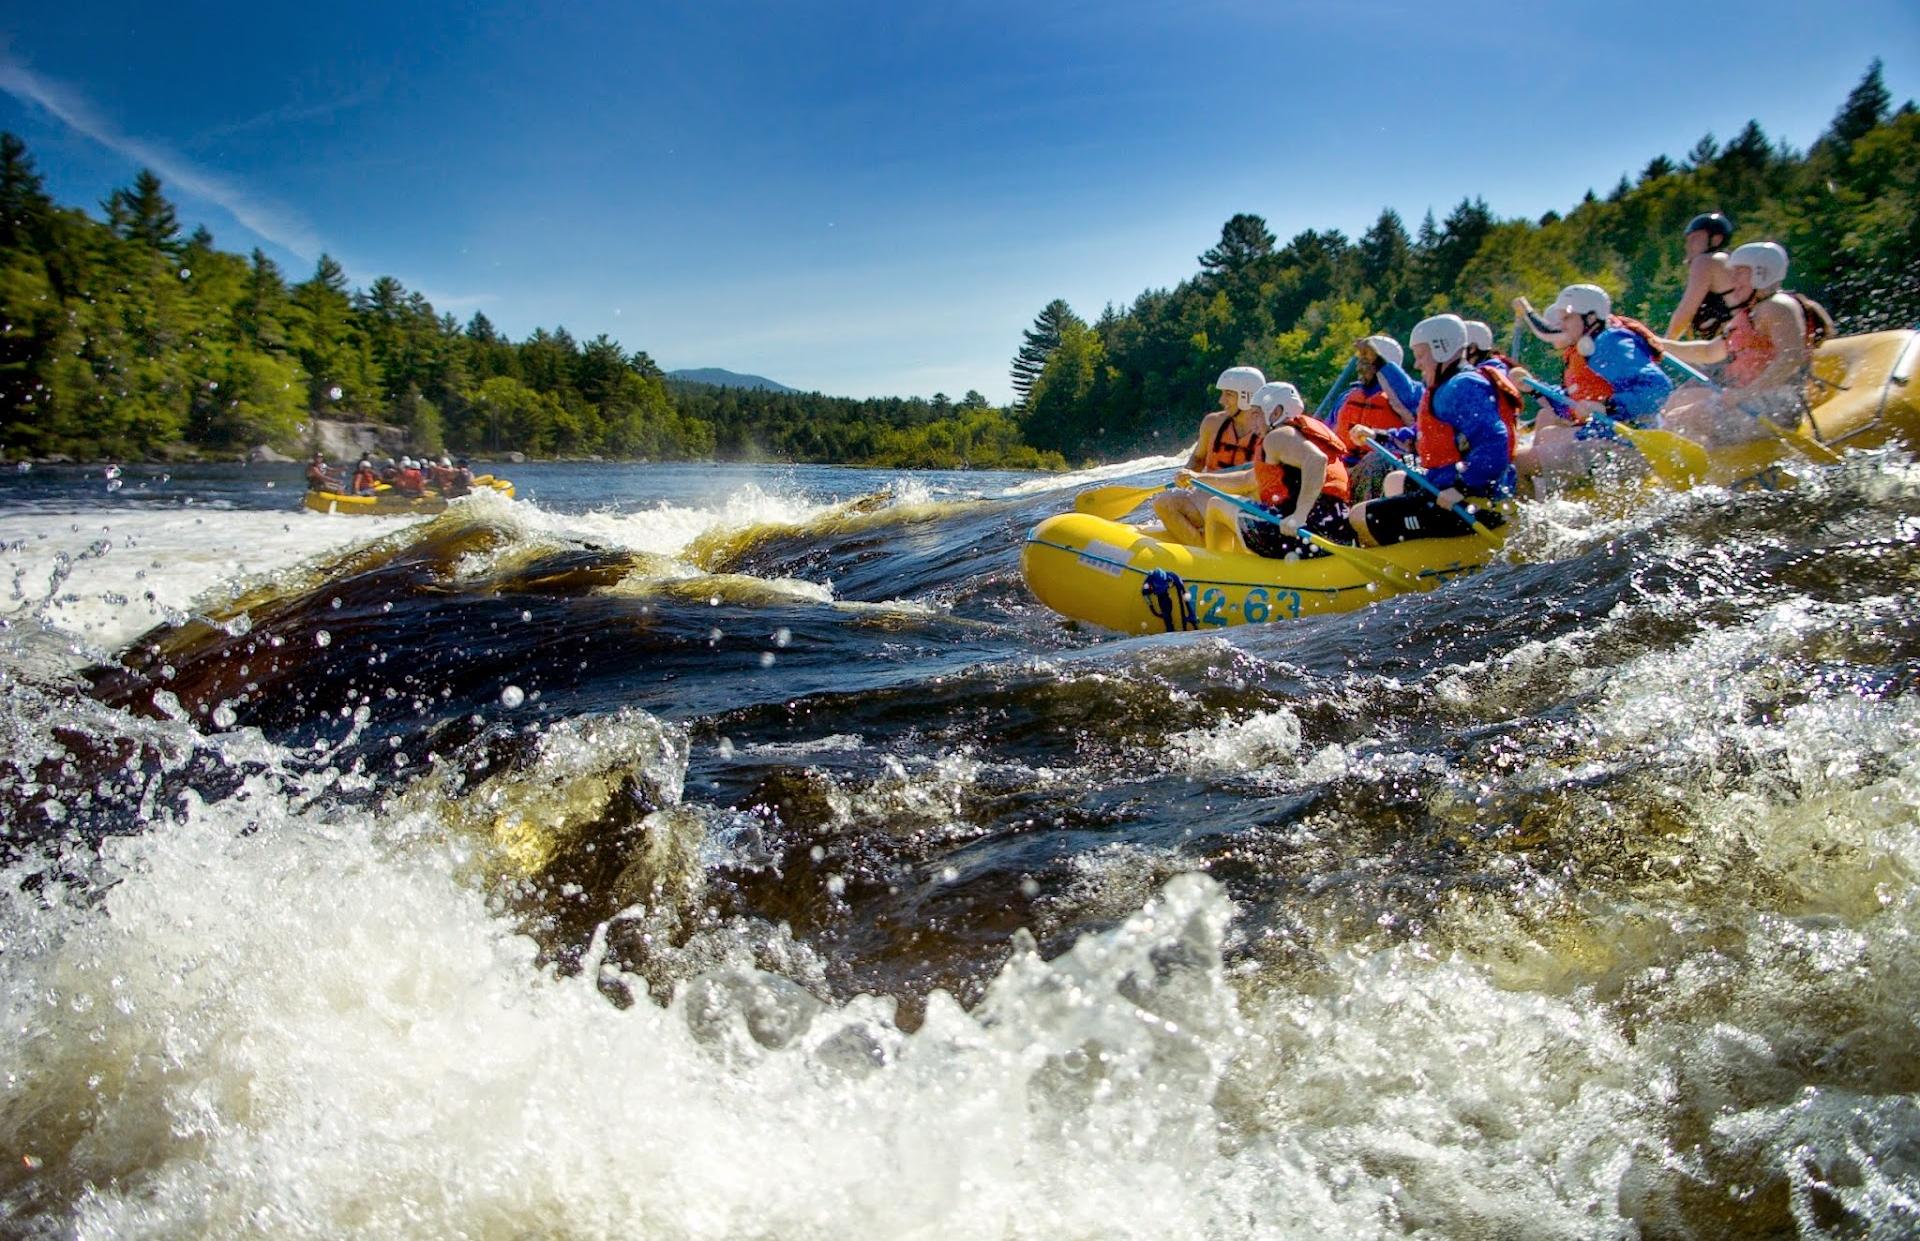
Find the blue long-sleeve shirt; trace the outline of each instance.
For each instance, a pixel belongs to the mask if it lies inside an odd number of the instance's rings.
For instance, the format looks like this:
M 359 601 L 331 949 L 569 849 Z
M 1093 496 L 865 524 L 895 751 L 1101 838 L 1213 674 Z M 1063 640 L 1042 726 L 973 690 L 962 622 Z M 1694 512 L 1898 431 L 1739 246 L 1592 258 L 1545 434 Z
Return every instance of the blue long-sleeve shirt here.
M 1414 411 L 1418 409 L 1425 392 L 1425 384 L 1411 376 L 1398 364 L 1382 358 L 1377 371 L 1378 381 L 1405 410 Z
M 1644 340 L 1636 333 L 1625 328 L 1609 326 L 1593 338 L 1594 350 L 1586 359 L 1588 367 L 1612 386 L 1613 393 L 1608 403 L 1611 417 L 1639 428 L 1654 428 L 1660 425 L 1660 411 L 1672 392 L 1672 383 L 1660 368 Z
M 1430 413 L 1456 433 L 1457 441 L 1465 441 L 1461 463 L 1437 467 L 1427 473 L 1431 483 L 1442 489 L 1453 487 L 1480 493 L 1503 493 L 1510 489 L 1511 454 L 1506 425 L 1500 414 L 1493 385 L 1475 370 L 1465 368 L 1440 385 L 1433 395 Z

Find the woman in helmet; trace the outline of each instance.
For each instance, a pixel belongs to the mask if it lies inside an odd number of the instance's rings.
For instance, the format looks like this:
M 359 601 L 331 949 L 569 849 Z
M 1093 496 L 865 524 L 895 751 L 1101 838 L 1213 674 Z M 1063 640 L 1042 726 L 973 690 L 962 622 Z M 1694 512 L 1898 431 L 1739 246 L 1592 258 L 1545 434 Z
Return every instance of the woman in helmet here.
M 1256 495 L 1259 504 L 1274 516 L 1271 522 L 1240 516 L 1240 510 L 1213 498 L 1206 512 L 1207 545 L 1216 550 L 1244 550 L 1267 558 L 1308 557 L 1328 554 L 1298 536 L 1302 528 L 1341 543 L 1351 542 L 1347 529 L 1349 477 L 1342 459 L 1345 445 L 1328 425 L 1308 415 L 1301 395 L 1292 383 L 1274 382 L 1261 386 L 1253 402 L 1270 424 L 1250 471 L 1214 473 L 1177 472 L 1175 482 L 1181 486 L 1196 478 L 1227 492 Z
M 1237 365 L 1222 372 L 1215 386 L 1221 392 L 1221 408 L 1203 417 L 1198 437 L 1185 468 L 1189 472 L 1210 474 L 1243 468 L 1252 462 L 1265 430 L 1264 422 L 1253 403 L 1253 396 L 1266 380 L 1258 368 Z M 1204 544 L 1204 506 L 1186 490 L 1163 493 L 1153 501 L 1153 508 L 1171 540 L 1196 547 Z
M 1594 284 L 1575 284 L 1562 290 L 1544 316 L 1536 313 L 1524 297 L 1513 303 L 1537 337 L 1559 349 L 1563 364 L 1561 386 L 1570 400 L 1562 409 L 1542 403 L 1532 443 L 1515 457 L 1519 477 L 1560 476 L 1585 479 L 1604 461 L 1624 471 L 1637 472 L 1645 467 L 1637 452 L 1611 432 L 1610 422 L 1624 422 L 1643 429 L 1661 425 L 1661 410 L 1674 387 L 1660 367 L 1661 345 L 1651 331 L 1633 319 L 1612 314 L 1610 295 Z M 1516 381 L 1527 379 L 1526 370 L 1515 368 Z
M 1732 266 L 1725 249 L 1733 231 L 1733 223 L 1718 211 L 1697 215 L 1687 225 L 1684 242 L 1688 279 L 1680 301 L 1670 319 L 1666 337 L 1679 338 L 1689 330 L 1697 339 L 1708 339 L 1718 334 L 1733 313 L 1729 299 L 1733 286 Z
M 1743 244 L 1729 255 L 1734 279 L 1730 300 L 1731 316 L 1718 336 L 1705 341 L 1662 341 L 1681 360 L 1701 365 L 1725 362 L 1727 387 L 1721 394 L 1706 393 L 1683 408 L 1677 406 L 1669 415 L 1676 431 L 1710 446 L 1754 439 L 1771 434 L 1751 421 L 1753 416 L 1764 416 L 1782 426 L 1796 426 L 1808 409 L 1807 393 L 1813 345 L 1831 331 L 1831 319 L 1818 304 L 1782 289 L 1789 261 L 1784 247 L 1768 241 Z
M 1481 501 L 1479 519 L 1490 527 L 1503 521 L 1489 504 L 1510 494 L 1512 446 L 1493 379 L 1468 362 L 1466 324 L 1456 315 L 1444 314 L 1421 321 L 1412 331 L 1413 356 L 1426 386 L 1418 413 L 1418 455 L 1429 480 L 1442 490 L 1436 498 L 1423 490 L 1404 492 L 1404 474 L 1389 477 L 1389 497 L 1370 500 L 1351 509 L 1350 523 L 1362 546 L 1377 546 L 1418 538 L 1464 536 L 1471 532 L 1469 525 L 1451 509 L 1464 502 Z

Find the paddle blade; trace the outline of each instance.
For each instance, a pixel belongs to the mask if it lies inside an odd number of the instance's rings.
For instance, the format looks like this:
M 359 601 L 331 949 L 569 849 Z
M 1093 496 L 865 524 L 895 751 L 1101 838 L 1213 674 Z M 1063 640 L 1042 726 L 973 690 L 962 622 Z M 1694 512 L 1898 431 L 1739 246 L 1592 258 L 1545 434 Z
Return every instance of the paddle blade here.
M 1379 584 L 1395 591 L 1417 591 L 1423 587 L 1417 576 L 1369 552 L 1332 541 L 1312 532 L 1305 532 L 1310 542 L 1337 558 L 1347 562 L 1364 575 Z
M 1160 485 L 1142 487 L 1138 486 L 1110 485 L 1084 491 L 1077 496 L 1074 503 L 1074 510 L 1108 520 L 1116 520 L 1128 514 L 1142 502 L 1163 489 Z
M 1626 437 L 1647 461 L 1654 474 L 1663 482 L 1679 490 L 1687 489 L 1708 477 L 1710 462 L 1705 447 L 1672 432 L 1619 427 Z

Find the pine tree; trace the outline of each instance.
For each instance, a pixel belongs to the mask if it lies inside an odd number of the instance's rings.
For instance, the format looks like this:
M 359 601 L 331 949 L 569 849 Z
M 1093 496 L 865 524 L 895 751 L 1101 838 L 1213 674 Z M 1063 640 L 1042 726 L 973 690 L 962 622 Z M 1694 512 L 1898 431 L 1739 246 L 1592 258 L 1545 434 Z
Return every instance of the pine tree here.
M 1884 84 L 1881 59 L 1876 56 L 1860 82 L 1849 95 L 1836 115 L 1828 134 L 1844 154 L 1852 145 L 1890 117 L 1891 97 Z
M 110 222 L 118 235 L 155 251 L 170 251 L 178 246 L 179 225 L 174 207 L 162 194 L 160 177 L 144 167 L 137 175 L 133 188 L 114 191 L 105 205 Z
M 46 239 L 47 223 L 53 212 L 53 204 L 43 189 L 43 182 L 23 141 L 9 132 L 0 134 L 0 248 L 42 247 Z
M 1023 343 L 1011 365 L 1011 382 L 1016 395 L 1016 404 L 1023 408 L 1027 405 L 1034 384 L 1044 369 L 1048 360 L 1061 343 L 1063 329 L 1069 324 L 1083 324 L 1064 300 L 1054 299 L 1037 316 L 1032 328 L 1023 332 Z
M 1217 281 L 1230 279 L 1244 272 L 1257 260 L 1273 253 L 1277 241 L 1261 216 L 1239 212 L 1223 225 L 1220 242 L 1206 251 L 1198 258 L 1203 272 Z
M 1390 208 L 1383 208 L 1379 217 L 1358 243 L 1360 270 L 1362 281 L 1384 300 L 1389 300 L 1405 277 L 1411 257 L 1411 244 L 1400 216 Z

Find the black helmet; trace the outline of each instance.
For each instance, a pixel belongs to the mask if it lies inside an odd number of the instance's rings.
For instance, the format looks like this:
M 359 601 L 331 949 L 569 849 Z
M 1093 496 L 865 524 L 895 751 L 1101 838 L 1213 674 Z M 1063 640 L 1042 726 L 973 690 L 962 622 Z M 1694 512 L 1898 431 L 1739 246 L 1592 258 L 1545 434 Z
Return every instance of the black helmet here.
M 1710 212 L 1697 215 L 1691 220 L 1683 231 L 1683 235 L 1702 230 L 1709 232 L 1710 244 L 1716 235 L 1721 243 L 1730 239 L 1734 229 L 1732 221 L 1721 212 Z

